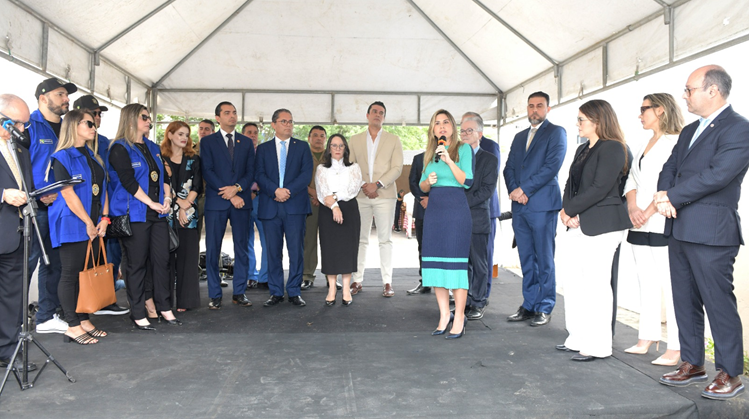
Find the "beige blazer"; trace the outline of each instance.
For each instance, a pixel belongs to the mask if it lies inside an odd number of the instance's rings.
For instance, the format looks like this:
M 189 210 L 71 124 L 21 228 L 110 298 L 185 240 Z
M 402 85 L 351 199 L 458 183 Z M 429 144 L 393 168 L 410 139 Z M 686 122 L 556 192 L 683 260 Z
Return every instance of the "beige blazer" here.
M 383 183 L 385 187 L 377 190 L 378 197 L 397 199 L 397 193 L 395 183 L 401 173 L 403 165 L 403 154 L 401 141 L 399 137 L 384 130 L 383 130 L 373 163 L 368 161 L 367 144 L 367 135 L 366 131 L 355 135 L 351 137 L 349 143 L 350 153 L 349 160 L 358 164 L 361 169 L 363 181 L 369 183 L 379 181 Z M 369 179 L 369 171 L 370 165 L 374 163 L 373 179 Z M 368 199 L 364 193 L 360 191 L 357 199 Z

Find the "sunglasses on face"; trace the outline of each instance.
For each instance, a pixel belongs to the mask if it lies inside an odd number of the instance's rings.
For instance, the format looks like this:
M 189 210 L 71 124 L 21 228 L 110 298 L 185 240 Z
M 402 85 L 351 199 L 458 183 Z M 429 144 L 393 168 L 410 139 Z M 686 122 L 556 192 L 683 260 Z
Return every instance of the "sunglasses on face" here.
M 102 112 L 103 111 L 92 111 L 91 113 L 96 117 L 97 117 L 101 116 Z
M 79 124 L 83 123 L 87 124 L 87 125 L 89 129 L 94 128 L 95 128 L 95 123 L 91 121 L 87 120 L 83 120 L 79 122 Z
M 150 121 L 151 119 L 150 115 L 141 114 L 140 116 L 143 121 Z

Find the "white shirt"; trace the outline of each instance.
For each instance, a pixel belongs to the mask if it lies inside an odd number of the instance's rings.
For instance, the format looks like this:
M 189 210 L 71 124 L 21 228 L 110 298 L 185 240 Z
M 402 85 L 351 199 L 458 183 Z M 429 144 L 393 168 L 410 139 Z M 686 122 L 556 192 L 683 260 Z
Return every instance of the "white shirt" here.
M 232 134 L 232 140 L 235 145 L 236 145 L 236 135 L 232 132 L 230 133 L 225 131 L 221 129 L 219 129 L 219 131 L 221 134 L 226 146 L 227 146 L 228 149 L 228 143 L 227 134 Z
M 382 128 L 381 128 L 373 142 L 369 129 L 367 129 L 366 134 L 367 142 L 366 140 L 367 147 L 368 161 L 369 177 L 369 183 L 376 182 L 373 178 L 374 174 L 374 164 L 378 146 L 380 141 L 382 132 Z
M 280 160 L 281 152 L 282 149 L 281 146 L 282 139 L 281 141 L 278 137 L 274 136 L 274 139 L 276 147 L 278 163 L 279 170 L 281 166 L 281 158 Z M 288 157 L 289 148 L 290 144 L 290 140 L 292 138 L 290 138 L 286 140 L 284 140 L 286 143 L 286 156 Z
M 697 130 L 695 131 L 695 135 L 690 142 L 690 148 L 696 140 L 708 127 L 713 120 L 730 105 L 727 103 L 706 118 L 703 119 L 702 117 L 699 118 L 700 124 L 703 125 L 701 131 L 699 125 Z
M 341 160 L 332 160 L 331 168 L 327 168 L 322 165 L 318 166 L 315 178 L 315 183 L 318 200 L 323 203 L 326 196 L 329 196 L 335 193 L 339 201 L 348 201 L 355 198 L 359 194 L 362 176 L 360 168 L 358 164 L 354 163 L 349 166 L 345 166 Z

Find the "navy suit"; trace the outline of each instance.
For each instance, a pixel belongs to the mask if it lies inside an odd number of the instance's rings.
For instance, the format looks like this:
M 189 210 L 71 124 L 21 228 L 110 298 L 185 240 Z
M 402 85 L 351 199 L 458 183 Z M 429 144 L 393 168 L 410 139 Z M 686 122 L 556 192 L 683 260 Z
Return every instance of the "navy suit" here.
M 232 160 L 221 130 L 200 140 L 202 176 L 206 184 L 205 192 L 206 264 L 209 298 L 222 298 L 222 293 L 220 285 L 218 263 L 220 259 L 221 245 L 225 233 L 227 220 L 231 221 L 235 258 L 233 284 L 233 295 L 244 294 L 249 276 L 249 254 L 248 243 L 251 237 L 250 224 L 250 216 L 252 209 L 251 187 L 253 183 L 255 149 L 251 139 L 238 133 L 233 133 L 234 153 Z M 239 184 L 243 190 L 236 195 L 244 200 L 244 207 L 237 209 L 227 200 L 219 196 L 219 188 Z
M 270 141 L 260 144 L 257 149 L 256 166 L 256 181 L 260 189 L 258 215 L 264 227 L 268 254 L 268 283 L 271 296 L 284 297 L 283 259 L 283 243 L 285 235 L 290 262 L 286 291 L 290 298 L 300 296 L 303 271 L 303 249 L 307 214 L 311 214 L 311 207 L 307 189 L 312 177 L 312 154 L 307 142 L 292 138 L 288 140 L 286 165 L 284 175 L 284 184 L 280 186 L 279 163 L 275 137 Z M 286 202 L 275 202 L 275 192 L 280 187 L 288 189 L 291 195 Z
M 557 214 L 562 207 L 561 191 L 558 181 L 558 174 L 564 159 L 567 144 L 566 131 L 546 120 L 539 127 L 527 151 L 526 146 L 530 128 L 521 131 L 514 138 L 504 172 L 508 194 L 520 187 L 528 198 L 526 206 L 512 201 L 513 218 L 512 222 L 523 274 L 523 307 L 528 311 L 550 314 L 555 306 L 556 296 L 554 255 Z
M 498 218 L 499 218 L 501 213 L 498 195 L 496 187 L 489 204 L 490 216 L 490 225 L 491 231 L 487 248 L 488 280 L 486 291 L 486 299 L 488 299 L 490 294 L 493 275 L 493 257 Z M 496 142 L 482 136 L 479 145 L 481 149 L 488 152 L 496 157 L 498 162 L 501 161 L 499 146 Z M 497 183 L 499 178 L 499 163 L 496 169 Z
M 708 315 L 715 344 L 715 365 L 733 377 L 743 373 L 743 350 L 742 327 L 733 290 L 733 265 L 740 245 L 744 244 L 737 208 L 743 179 L 749 166 L 749 121 L 738 114 L 729 106 L 707 125 L 690 148 L 689 144 L 698 126 L 698 120 L 684 128 L 671 155 L 664 165 L 658 181 L 658 191 L 667 191 L 668 198 L 678 213 L 676 219 L 667 219 L 665 233 L 669 237 L 669 254 L 675 313 L 678 326 L 682 360 L 698 366 L 704 365 L 704 323 L 703 306 Z
M 495 224 L 494 220 L 490 216 L 490 198 L 496 194 L 496 188 L 498 180 L 497 174 L 499 162 L 495 156 L 479 148 L 474 157 L 473 182 L 470 188 L 465 191 L 468 204 L 470 208 L 472 221 L 472 232 L 468 266 L 469 290 L 466 305 L 480 308 L 486 306 L 488 279 L 491 275 L 491 269 L 487 273 L 487 268 L 492 265 L 486 260 L 489 255 L 486 250 L 489 245 L 490 235 L 492 231 L 491 226 Z
M 421 277 L 421 267 L 422 263 L 421 259 L 421 255 L 423 232 L 423 221 L 425 210 L 421 204 L 421 197 L 428 197 L 428 193 L 424 193 L 420 188 L 419 183 L 423 170 L 424 151 L 414 157 L 409 174 L 409 188 L 414 197 L 413 215 L 419 256 L 419 274 Z

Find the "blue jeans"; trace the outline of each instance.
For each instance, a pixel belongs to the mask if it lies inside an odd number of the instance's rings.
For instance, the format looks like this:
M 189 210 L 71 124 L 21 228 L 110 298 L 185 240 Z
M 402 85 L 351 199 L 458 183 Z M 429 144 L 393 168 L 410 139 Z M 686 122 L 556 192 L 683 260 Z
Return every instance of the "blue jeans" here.
M 115 292 L 125 287 L 124 280 L 118 280 L 119 272 L 120 267 L 122 259 L 122 250 L 119 239 L 113 238 L 109 238 L 106 242 L 106 249 L 108 262 L 113 264 L 113 268 L 115 285 Z
M 38 263 L 40 264 L 38 276 L 38 300 L 39 308 L 36 317 L 36 323 L 40 324 L 52 319 L 60 303 L 58 296 L 58 287 L 61 275 L 61 264 L 58 248 L 52 248 L 49 228 L 48 211 L 39 211 L 36 220 L 44 244 L 44 248 L 49 257 L 50 265 L 46 265 L 40 260 L 42 253 L 40 245 L 35 232 L 32 235 L 32 246 L 29 260 L 30 280 Z
M 251 217 L 251 223 L 250 227 L 252 232 L 252 237 L 250 243 L 250 247 L 251 271 L 254 269 L 254 276 L 251 272 L 250 277 L 251 279 L 255 279 L 260 283 L 268 283 L 268 263 L 267 248 L 264 229 L 262 224 L 257 217 L 258 211 L 258 203 L 259 199 L 256 197 L 253 201 L 253 207 Z M 256 264 L 256 259 L 254 249 L 254 228 L 256 225 L 262 248 L 261 267 L 260 271 L 257 271 Z

